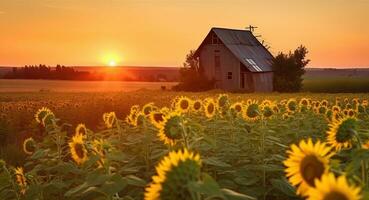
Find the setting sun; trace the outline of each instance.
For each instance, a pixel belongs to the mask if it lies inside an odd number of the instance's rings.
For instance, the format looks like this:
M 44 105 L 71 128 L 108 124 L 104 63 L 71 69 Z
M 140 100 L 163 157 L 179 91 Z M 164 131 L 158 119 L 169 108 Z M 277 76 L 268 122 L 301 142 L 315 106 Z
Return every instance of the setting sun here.
M 111 67 L 115 67 L 117 63 L 115 62 L 117 61 L 111 60 L 109 62 L 109 66 Z

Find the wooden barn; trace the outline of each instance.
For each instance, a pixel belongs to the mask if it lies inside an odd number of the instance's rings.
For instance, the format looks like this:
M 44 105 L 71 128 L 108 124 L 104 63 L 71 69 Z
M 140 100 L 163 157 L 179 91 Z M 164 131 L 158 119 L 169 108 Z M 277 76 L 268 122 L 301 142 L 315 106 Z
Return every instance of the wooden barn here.
M 195 54 L 199 61 L 199 66 L 204 72 L 208 79 L 214 79 L 216 82 L 214 87 L 230 91 L 259 92 L 269 92 L 273 91 L 273 73 L 271 67 L 273 56 L 257 39 L 249 30 L 240 30 L 221 28 L 212 28 L 196 51 Z

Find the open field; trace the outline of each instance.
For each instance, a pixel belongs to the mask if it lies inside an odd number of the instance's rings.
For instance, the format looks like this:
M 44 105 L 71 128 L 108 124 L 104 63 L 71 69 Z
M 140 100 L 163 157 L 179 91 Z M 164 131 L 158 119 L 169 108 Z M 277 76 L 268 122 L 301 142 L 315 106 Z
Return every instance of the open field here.
M 131 92 L 16 92 L 0 93 L 0 117 L 1 157 L 11 166 L 24 166 L 28 185 L 16 187 L 11 190 L 0 190 L 0 195 L 10 197 L 25 190 L 25 199 L 45 198 L 72 199 L 108 199 L 112 197 L 142 199 L 145 192 L 156 172 L 155 167 L 169 152 L 184 148 L 199 154 L 202 162 L 200 175 L 200 166 L 196 164 L 186 170 L 175 172 L 185 179 L 167 178 L 174 190 L 190 196 L 189 191 L 205 197 L 214 196 L 227 199 L 301 199 L 296 194 L 296 189 L 289 184 L 284 172 L 285 167 L 283 163 L 290 156 L 286 153 L 290 145 L 308 138 L 330 142 L 325 135 L 334 121 L 332 110 L 334 105 L 339 105 L 339 115 L 343 117 L 351 110 L 356 120 L 353 128 L 361 140 L 353 138 L 349 140 L 351 148 L 340 151 L 330 150 L 334 154 L 329 163 L 330 168 L 336 173 L 344 173 L 351 183 L 360 184 L 367 193 L 368 170 L 360 167 L 360 160 L 369 158 L 368 152 L 362 149 L 358 142 L 366 142 L 369 138 L 369 110 L 366 103 L 369 98 L 369 93 L 347 94 L 307 93 L 289 94 L 230 94 L 224 99 L 218 99 L 220 91 L 214 91 L 203 93 L 179 93 L 168 91 L 142 91 Z M 85 123 L 87 131 L 81 131 L 87 136 L 81 138 L 84 150 L 73 159 L 68 144 L 76 133 L 75 129 L 79 123 Z M 185 96 L 193 100 L 202 100 L 202 105 L 199 111 L 183 109 L 183 100 L 173 102 L 176 96 Z M 151 110 L 161 111 L 166 121 L 156 123 L 149 117 Z M 23 141 L 31 136 L 35 142 L 29 156 L 23 150 Z M 49 111 L 39 114 L 38 119 L 44 118 L 40 124 L 36 120 L 34 115 L 40 107 L 48 107 L 55 115 L 46 115 Z M 184 181 L 190 178 L 189 186 L 177 185 L 175 181 Z M 241 113 L 236 112 L 234 105 L 238 102 L 242 104 Z M 190 169 L 199 174 L 194 177 L 185 172 Z M 299 103 L 302 98 L 307 98 L 307 106 Z M 306 173 L 318 173 L 314 169 L 309 168 Z M 330 143 L 326 145 L 336 148 L 335 144 Z M 210 109 L 212 102 L 215 109 Z M 188 105 L 193 107 L 192 100 Z M 78 155 L 83 156 L 78 161 Z M 6 182 L 1 182 L 3 188 Z M 267 99 L 272 102 L 263 101 Z M 222 106 L 223 101 L 227 102 Z
M 306 77 L 303 82 L 304 86 L 303 87 L 303 91 L 316 92 L 321 92 L 321 93 L 325 92 L 334 93 L 346 92 L 356 93 L 365 92 L 369 92 L 369 76 L 365 77 L 352 77 L 330 76 L 326 77 L 322 76 L 316 76 L 314 77 Z
M 46 92 L 104 92 L 134 91 L 140 89 L 157 90 L 164 86 L 168 89 L 177 84 L 176 82 L 135 82 L 113 81 L 73 81 L 51 80 L 30 80 L 8 79 L 0 79 L 0 92 L 37 92 L 41 91 Z M 324 92 L 333 93 L 358 93 L 369 92 L 369 76 L 357 77 L 329 76 L 315 76 L 305 76 L 304 78 L 302 91 L 320 93 Z
M 164 86 L 169 89 L 177 83 L 173 82 L 135 82 L 113 81 L 71 81 L 49 80 L 30 80 L 8 79 L 0 79 L 0 92 L 37 92 L 41 91 L 48 92 L 97 92 L 107 91 L 109 92 L 128 91 L 133 91 L 144 88 L 151 90 L 157 90 Z

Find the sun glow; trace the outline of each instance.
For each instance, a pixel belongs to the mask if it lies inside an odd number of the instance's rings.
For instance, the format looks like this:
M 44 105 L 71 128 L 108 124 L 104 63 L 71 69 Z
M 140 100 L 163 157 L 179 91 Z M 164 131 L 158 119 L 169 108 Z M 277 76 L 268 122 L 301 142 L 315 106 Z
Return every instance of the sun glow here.
M 116 67 L 121 61 L 121 56 L 116 53 L 105 53 L 102 57 L 102 62 L 108 67 Z
M 110 67 L 115 67 L 117 63 L 115 62 L 117 61 L 111 60 L 110 60 L 108 64 L 109 64 Z

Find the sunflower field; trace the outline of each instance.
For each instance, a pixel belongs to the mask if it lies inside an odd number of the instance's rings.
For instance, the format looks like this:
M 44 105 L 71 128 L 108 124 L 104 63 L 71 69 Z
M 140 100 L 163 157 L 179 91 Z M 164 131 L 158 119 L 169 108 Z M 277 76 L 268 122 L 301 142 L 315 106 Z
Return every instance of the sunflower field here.
M 25 155 L 24 160 L 15 164 L 6 160 L 0 160 L 0 199 L 32 199 L 42 200 L 55 199 L 118 200 L 123 199 L 172 200 L 191 199 L 195 200 L 206 199 L 243 199 L 247 200 L 260 199 L 267 200 L 298 199 L 321 200 L 350 200 L 369 199 L 369 113 L 368 96 L 355 97 L 342 95 L 328 96 L 330 97 L 293 95 L 270 98 L 266 95 L 255 98 L 230 94 L 219 94 L 215 95 L 187 95 L 170 98 L 167 102 L 158 101 L 146 102 L 130 106 L 124 116 L 113 109 L 98 116 L 101 125 L 91 128 L 81 118 L 78 124 L 70 124 L 62 118 L 50 107 L 39 107 L 32 120 L 26 127 L 36 133 L 22 140 L 22 150 Z M 90 107 L 89 115 L 93 115 L 94 107 Z

